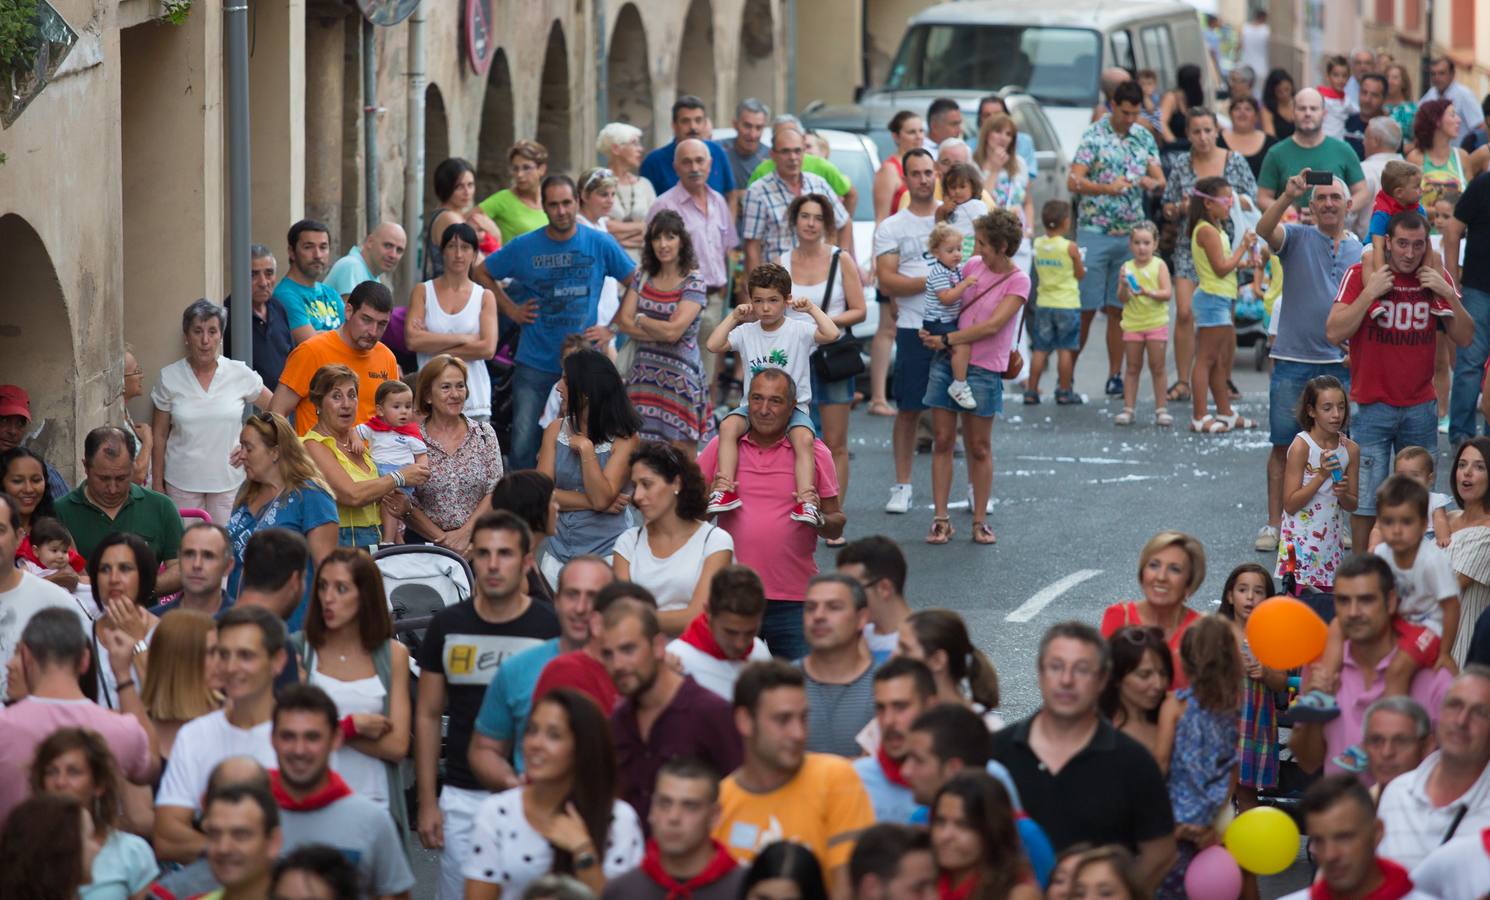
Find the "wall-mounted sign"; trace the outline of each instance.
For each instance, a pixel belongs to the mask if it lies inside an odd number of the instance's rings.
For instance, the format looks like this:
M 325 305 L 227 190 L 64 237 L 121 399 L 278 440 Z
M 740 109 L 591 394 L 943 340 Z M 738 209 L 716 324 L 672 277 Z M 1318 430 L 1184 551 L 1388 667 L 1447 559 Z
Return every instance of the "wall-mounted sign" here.
M 491 0 L 464 0 L 463 30 L 466 55 L 472 70 L 476 75 L 485 75 L 491 63 L 495 48 Z
M 408 18 L 419 4 L 420 0 L 357 0 L 357 4 L 365 19 L 375 25 L 382 26 L 390 26 L 398 24 Z

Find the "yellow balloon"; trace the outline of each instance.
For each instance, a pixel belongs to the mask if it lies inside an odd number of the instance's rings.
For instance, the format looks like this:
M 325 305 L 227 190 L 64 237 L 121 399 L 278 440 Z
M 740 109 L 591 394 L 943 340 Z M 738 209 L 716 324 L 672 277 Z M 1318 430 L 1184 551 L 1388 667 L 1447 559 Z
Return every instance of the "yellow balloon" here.
M 1227 829 L 1224 836 L 1224 845 L 1243 869 L 1261 875 L 1277 874 L 1288 868 L 1298 856 L 1300 833 L 1293 819 L 1286 813 L 1275 807 L 1256 807 L 1238 816 Z

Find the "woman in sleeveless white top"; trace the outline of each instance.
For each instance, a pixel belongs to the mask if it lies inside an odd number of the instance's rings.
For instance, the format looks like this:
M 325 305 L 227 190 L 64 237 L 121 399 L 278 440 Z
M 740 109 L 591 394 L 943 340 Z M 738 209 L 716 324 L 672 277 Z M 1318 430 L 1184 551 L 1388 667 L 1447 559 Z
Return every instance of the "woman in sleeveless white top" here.
M 418 364 L 422 369 L 435 355 L 450 354 L 466 362 L 468 366 L 465 416 L 483 423 L 491 418 L 492 394 L 490 375 L 485 363 L 495 354 L 497 338 L 496 302 L 494 294 L 469 278 L 469 269 L 476 256 L 475 235 L 474 229 L 464 223 L 456 223 L 447 227 L 442 237 L 441 250 L 445 265 L 443 274 L 414 288 L 410 300 L 405 336 L 406 345 L 416 353 Z
M 320 671 L 318 655 L 315 668 L 310 671 L 308 682 L 324 691 L 334 701 L 341 716 L 360 714 L 383 714 L 387 692 L 377 675 L 345 682 Z M 383 761 L 344 744 L 333 753 L 331 768 L 341 776 L 353 791 L 387 808 L 388 804 L 388 781 Z
M 1490 461 L 1483 453 L 1487 451 L 1484 438 L 1475 438 L 1462 444 L 1456 455 L 1454 468 L 1450 470 L 1449 477 L 1460 484 L 1458 495 L 1463 511 L 1450 513 L 1451 542 L 1449 551 L 1452 566 L 1460 582 L 1460 624 L 1455 644 L 1450 655 L 1461 668 L 1465 664 L 1480 616 L 1490 605 L 1490 478 L 1485 471 Z

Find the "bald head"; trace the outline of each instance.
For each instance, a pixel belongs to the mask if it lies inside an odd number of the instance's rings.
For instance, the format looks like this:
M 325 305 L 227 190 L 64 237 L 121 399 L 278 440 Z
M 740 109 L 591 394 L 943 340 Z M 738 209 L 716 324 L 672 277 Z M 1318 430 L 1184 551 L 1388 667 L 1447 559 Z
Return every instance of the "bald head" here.
M 1295 126 L 1296 134 L 1307 139 L 1315 138 L 1322 131 L 1323 117 L 1323 105 L 1322 96 L 1316 88 L 1307 87 L 1298 91 L 1294 98 Z
M 391 222 L 383 222 L 366 237 L 362 246 L 362 254 L 365 262 L 374 275 L 390 272 L 397 268 L 406 248 L 406 233 L 399 224 Z
M 268 788 L 269 780 L 266 770 L 252 757 L 244 756 L 235 756 L 222 760 L 209 774 L 208 791 L 220 789 L 229 785 L 246 784 Z
M 1110 100 L 1113 92 L 1119 84 L 1126 82 L 1132 77 L 1128 71 L 1120 67 L 1108 67 L 1101 72 L 1100 79 L 1100 86 L 1105 96 Z

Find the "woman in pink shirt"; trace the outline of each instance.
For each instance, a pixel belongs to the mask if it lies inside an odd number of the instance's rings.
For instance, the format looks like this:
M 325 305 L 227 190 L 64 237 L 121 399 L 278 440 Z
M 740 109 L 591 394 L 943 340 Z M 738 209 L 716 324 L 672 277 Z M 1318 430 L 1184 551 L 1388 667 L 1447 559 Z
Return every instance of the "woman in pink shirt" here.
M 994 417 L 1002 410 L 1003 379 L 1015 340 L 1019 314 L 1029 295 L 1030 278 L 1011 261 L 1023 241 L 1023 226 L 1017 214 L 1000 208 L 974 221 L 976 255 L 961 267 L 963 276 L 977 280 L 963 295 L 957 330 L 947 335 L 931 335 L 923 329 L 919 335 L 929 349 L 943 351 L 954 345 L 972 345 L 968 381 L 976 401 L 974 409 L 965 410 L 952 401 L 946 390 L 952 381 L 950 353 L 938 352 L 932 361 L 924 404 L 933 411 L 934 446 L 932 470 L 935 517 L 926 542 L 945 545 L 955 533 L 946 511 L 953 472 L 953 451 L 957 436 L 957 416 L 961 414 L 964 445 L 973 495 L 973 543 L 994 544 L 997 538 L 985 519 L 993 472 L 990 434 Z

